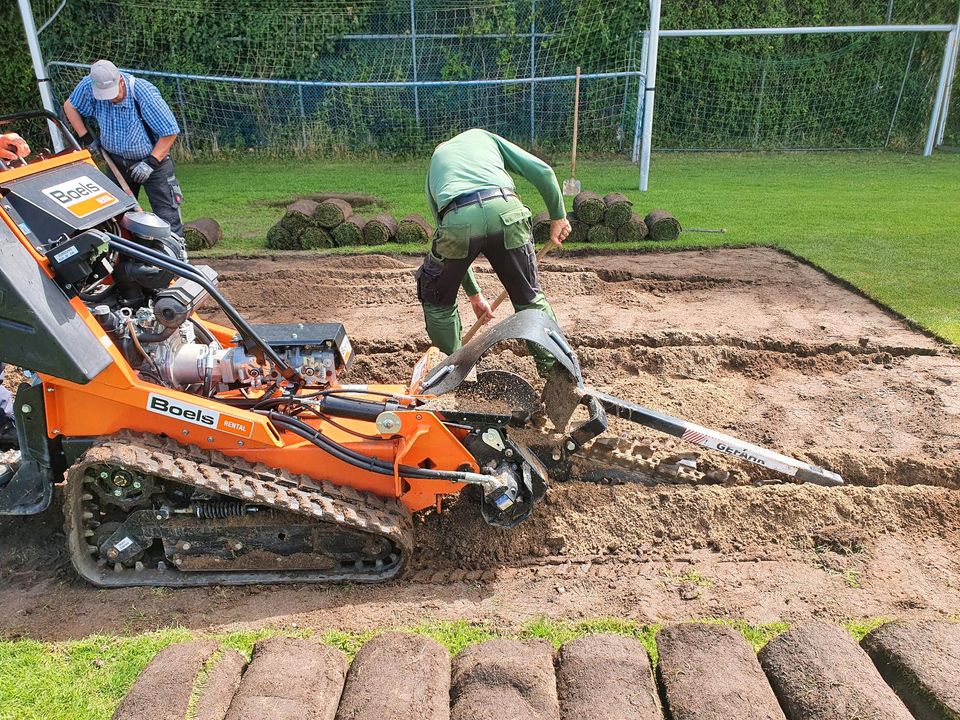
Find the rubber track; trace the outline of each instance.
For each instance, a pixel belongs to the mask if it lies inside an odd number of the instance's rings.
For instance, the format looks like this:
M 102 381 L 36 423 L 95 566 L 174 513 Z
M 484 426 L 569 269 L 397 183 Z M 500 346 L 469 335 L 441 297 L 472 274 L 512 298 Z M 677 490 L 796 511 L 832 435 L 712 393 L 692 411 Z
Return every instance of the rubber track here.
M 269 467 L 151 435 L 124 432 L 97 441 L 67 472 L 67 497 L 64 510 L 66 531 L 72 560 L 78 572 L 89 581 L 101 586 L 162 585 L 166 586 L 292 582 L 374 582 L 395 578 L 403 569 L 413 546 L 412 520 L 409 511 L 398 501 Z M 84 471 L 88 466 L 105 464 L 132 468 L 144 474 L 222 494 L 249 503 L 262 505 L 344 527 L 350 530 L 387 538 L 393 545 L 398 558 L 393 564 L 374 569 L 282 572 L 261 571 L 207 572 L 184 572 L 160 569 L 121 569 L 116 571 L 98 566 L 84 537 Z

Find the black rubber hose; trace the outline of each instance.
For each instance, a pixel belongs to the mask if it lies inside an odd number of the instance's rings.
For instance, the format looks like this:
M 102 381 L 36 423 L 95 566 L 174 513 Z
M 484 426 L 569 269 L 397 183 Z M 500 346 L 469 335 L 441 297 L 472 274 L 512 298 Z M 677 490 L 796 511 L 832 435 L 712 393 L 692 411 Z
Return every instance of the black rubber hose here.
M 394 465 L 388 462 L 356 452 L 324 436 L 310 425 L 289 416 L 271 411 L 258 411 L 265 415 L 273 422 L 306 439 L 337 458 L 353 466 L 383 475 L 394 475 Z M 401 476 L 422 479 L 445 480 L 455 482 L 467 482 L 467 475 L 463 472 L 435 470 L 400 465 L 399 471 Z

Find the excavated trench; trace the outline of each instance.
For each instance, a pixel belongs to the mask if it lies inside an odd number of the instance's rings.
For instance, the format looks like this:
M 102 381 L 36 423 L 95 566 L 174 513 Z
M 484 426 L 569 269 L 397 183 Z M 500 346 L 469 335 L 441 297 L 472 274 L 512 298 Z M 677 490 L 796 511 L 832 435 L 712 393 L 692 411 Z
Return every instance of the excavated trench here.
M 916 598 L 924 581 L 934 589 L 960 581 L 960 566 L 952 559 L 960 542 L 960 360 L 957 349 L 912 329 L 903 320 L 792 257 L 767 249 L 556 257 L 541 265 L 541 282 L 573 347 L 578 351 L 587 382 L 603 391 L 831 468 L 844 476 L 849 486 L 835 489 L 768 483 L 774 478 L 719 453 L 705 452 L 636 425 L 612 420 L 611 433 L 670 452 L 697 451 L 698 469 L 728 472 L 724 484 L 607 487 L 577 482 L 555 483 L 532 517 L 514 531 L 493 530 L 480 520 L 475 499 L 467 494 L 417 521 L 417 552 L 404 587 L 409 601 L 426 586 L 499 581 L 492 592 L 513 619 L 544 609 L 544 597 L 522 598 L 524 592 L 550 592 L 549 610 L 562 615 L 577 607 L 576 598 L 552 597 L 557 588 L 580 583 L 598 615 L 613 614 L 629 606 L 622 593 L 658 563 L 708 562 L 728 570 L 726 563 L 796 561 L 813 567 L 832 583 L 852 570 L 877 577 L 878 607 L 936 608 L 937 612 L 960 611 L 958 603 L 939 597 Z M 343 321 L 357 351 L 347 382 L 405 382 L 427 342 L 412 276 L 419 260 L 380 255 L 327 257 L 297 253 L 286 257 L 214 260 L 224 294 L 253 322 Z M 40 519 L 0 519 L 0 542 L 9 549 L 0 571 L 13 589 L 73 576 L 62 564 L 56 518 L 49 513 Z M 538 382 L 525 346 L 516 342 L 499 347 L 483 361 L 482 369 L 509 369 Z M 696 593 L 699 612 L 743 609 L 744 599 L 720 588 Z M 349 590 L 342 598 L 371 600 L 388 619 L 397 608 L 375 590 Z M 491 299 L 500 291 L 494 274 L 480 266 L 479 283 Z M 902 568 L 925 576 L 912 578 L 915 588 L 891 586 Z M 0 629 L 35 626 L 32 617 L 0 619 Z M 231 615 L 238 623 L 256 620 L 253 601 Z M 756 601 L 765 611 L 784 606 L 787 588 L 774 599 Z M 845 608 L 874 608 L 859 595 L 839 603 Z M 181 612 L 188 622 L 201 622 L 198 611 L 184 601 Z M 490 612 L 480 598 L 466 612 Z M 82 597 L 87 588 L 73 583 L 68 592 Z M 453 612 L 453 605 L 441 599 L 440 610 Z M 470 308 L 461 308 L 466 326 Z

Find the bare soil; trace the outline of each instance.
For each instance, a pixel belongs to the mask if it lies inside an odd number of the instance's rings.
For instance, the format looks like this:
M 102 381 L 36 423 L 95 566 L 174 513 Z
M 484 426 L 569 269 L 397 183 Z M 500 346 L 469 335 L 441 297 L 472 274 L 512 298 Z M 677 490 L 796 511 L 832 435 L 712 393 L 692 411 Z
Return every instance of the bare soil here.
M 698 450 L 698 467 L 730 472 L 727 484 L 706 486 L 604 487 L 581 483 L 555 484 L 529 520 L 509 533 L 482 524 L 475 499 L 466 494 L 440 514 L 423 517 L 416 528 L 418 546 L 408 579 L 383 586 L 217 588 L 158 592 L 146 589 L 110 591 L 110 599 L 76 579 L 65 558 L 61 515 L 56 507 L 34 518 L 0 518 L 0 634 L 58 639 L 106 631 L 132 631 L 173 625 L 223 630 L 264 626 L 343 627 L 397 626 L 429 619 L 482 619 L 511 627 L 540 616 L 571 619 L 615 615 L 643 622 L 732 615 L 753 622 L 861 617 L 946 618 L 960 614 L 960 357 L 956 348 L 932 338 L 815 269 L 777 251 L 755 249 L 548 257 L 540 268 L 543 285 L 592 385 L 607 392 L 824 465 L 846 476 L 847 488 L 754 484 L 770 479 L 733 459 Z M 358 352 L 346 382 L 406 381 L 427 342 L 412 275 L 420 259 L 379 255 L 321 257 L 310 253 L 216 261 L 223 291 L 252 322 L 343 320 Z M 533 362 L 518 342 L 485 357 L 482 369 L 508 369 L 536 382 Z M 692 448 L 650 431 L 614 420 L 613 431 L 633 441 L 653 442 L 672 452 Z M 479 282 L 490 298 L 500 292 L 495 276 L 480 265 Z
M 496 639 L 467 647 L 454 658 L 452 665 L 451 690 L 451 720 L 500 720 L 504 718 L 522 718 L 526 720 L 559 720 L 559 709 L 553 661 L 553 648 L 548 642 L 541 640 L 523 642 L 518 640 Z
M 886 684 L 869 657 L 841 628 L 823 623 L 814 622 L 792 628 L 768 643 L 759 653 L 760 662 L 789 720 L 911 720 L 911 715 L 892 689 Z
M 727 718 L 753 718 L 757 720 L 783 720 L 784 716 L 751 647 L 739 632 L 726 626 L 694 624 L 678 624 L 657 633 L 657 645 L 660 661 L 657 669 L 670 717 L 674 720 L 723 720 Z
M 414 718 L 425 720 L 449 720 L 451 661 L 447 650 L 434 639 L 403 633 L 383 633 L 366 642 L 356 656 L 350 668 L 337 714 L 337 720 L 407 720 Z
M 275 637 L 259 641 L 255 646 L 250 664 L 243 676 L 238 690 L 231 703 L 225 720 L 261 720 L 267 717 L 277 720 L 334 720 L 343 687 L 348 665 L 347 659 L 339 650 L 310 641 L 285 637 Z
M 204 665 L 219 648 L 215 641 L 195 641 L 171 646 L 159 652 L 141 673 L 114 714 L 112 720 L 141 720 L 148 717 L 157 720 L 183 720 L 186 716 L 196 677 Z
M 556 674 L 561 720 L 580 720 L 584 718 L 595 720 L 661 720 L 662 715 L 658 694 L 654 683 L 646 650 L 636 639 L 613 635 L 604 634 L 585 637 L 566 643 L 557 655 Z
M 960 625 L 941 621 L 931 621 L 916 623 L 893 621 L 870 633 L 861 641 L 861 645 L 871 657 L 886 682 L 894 689 L 916 718 L 920 720 L 960 717 Z

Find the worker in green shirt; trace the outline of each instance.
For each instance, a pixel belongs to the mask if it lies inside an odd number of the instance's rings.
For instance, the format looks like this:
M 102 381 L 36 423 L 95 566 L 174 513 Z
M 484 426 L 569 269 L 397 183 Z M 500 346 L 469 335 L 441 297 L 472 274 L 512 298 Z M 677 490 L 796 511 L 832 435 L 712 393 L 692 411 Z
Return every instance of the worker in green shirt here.
M 537 308 L 556 318 L 540 287 L 532 239 L 531 212 L 518 197 L 510 171 L 519 174 L 535 186 L 545 201 L 551 220 L 550 242 L 560 245 L 571 232 L 560 188 L 552 168 L 544 162 L 503 138 L 482 129 L 470 129 L 437 146 L 432 157 L 426 180 L 426 196 L 437 226 L 431 249 L 417 272 L 417 295 L 423 307 L 427 331 L 432 343 L 447 355 L 461 347 L 461 324 L 457 304 L 458 290 L 462 286 L 478 319 L 487 323 L 494 315 L 480 290 L 470 264 L 481 254 L 485 256 L 508 293 L 515 311 Z M 553 358 L 536 346 L 530 346 L 540 374 L 545 374 L 553 364 Z

